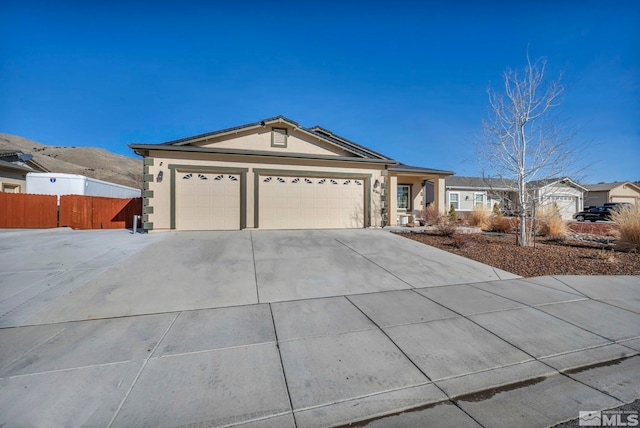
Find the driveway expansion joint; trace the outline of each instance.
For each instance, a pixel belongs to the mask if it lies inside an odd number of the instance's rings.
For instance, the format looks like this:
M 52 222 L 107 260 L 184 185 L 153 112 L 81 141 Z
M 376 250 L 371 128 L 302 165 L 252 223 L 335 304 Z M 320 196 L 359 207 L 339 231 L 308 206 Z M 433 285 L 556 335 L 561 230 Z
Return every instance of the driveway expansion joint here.
M 107 426 L 107 428 L 110 428 L 113 424 L 128 398 L 129 397 L 146 366 L 160 345 L 171 329 L 181 313 L 177 313 L 170 324 L 165 330 L 163 334 L 151 350 L 143 361 L 141 366 L 129 387 Z

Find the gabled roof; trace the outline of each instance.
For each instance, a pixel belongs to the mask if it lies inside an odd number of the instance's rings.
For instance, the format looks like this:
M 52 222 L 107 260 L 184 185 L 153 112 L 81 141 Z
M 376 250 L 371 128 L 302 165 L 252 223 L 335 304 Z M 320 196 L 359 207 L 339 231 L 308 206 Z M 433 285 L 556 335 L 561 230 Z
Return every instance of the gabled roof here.
M 8 149 L 2 149 L 0 152 L 0 161 L 4 162 L 4 167 L 7 168 L 7 164 L 13 165 L 15 170 L 32 172 L 39 171 L 47 172 L 48 170 L 34 160 L 32 154 L 25 154 L 22 150 Z
M 393 172 L 402 172 L 429 175 L 451 175 L 455 172 L 405 165 L 391 158 L 340 136 L 320 126 L 315 126 L 307 128 L 290 119 L 280 115 L 255 122 L 189 137 L 165 142 L 158 144 L 131 144 L 127 146 L 142 155 L 139 151 L 154 150 L 209 153 L 210 154 L 235 155 L 278 158 L 323 160 L 382 164 Z M 256 130 L 273 125 L 287 125 L 296 131 L 307 135 L 328 145 L 334 146 L 347 154 L 341 156 L 337 155 L 296 153 L 276 151 L 261 151 L 232 148 L 220 148 L 215 146 L 201 147 L 198 143 L 216 137 L 233 134 L 244 131 Z
M 312 128 L 306 128 L 294 121 L 281 115 L 275 117 L 264 119 L 260 121 L 238 126 L 180 139 L 161 143 L 161 145 L 172 146 L 184 146 L 214 137 L 238 132 L 248 130 L 262 128 L 268 125 L 279 124 L 286 124 L 301 132 L 351 153 L 359 157 L 372 159 L 387 160 L 392 160 L 391 158 L 366 148 L 333 133 L 319 126 L 315 126 Z M 135 144 L 128 147 L 134 148 Z
M 582 191 L 587 191 L 587 189 L 581 185 L 575 182 L 568 177 L 562 178 L 554 178 L 539 180 L 532 181 L 528 183 L 529 188 L 538 189 L 554 184 L 559 183 L 565 184 L 572 187 L 576 188 Z
M 582 185 L 590 192 L 605 191 L 609 191 L 620 186 L 625 185 L 629 185 L 635 187 L 640 193 L 640 186 L 628 181 L 626 182 L 615 182 L 609 183 L 587 184 Z

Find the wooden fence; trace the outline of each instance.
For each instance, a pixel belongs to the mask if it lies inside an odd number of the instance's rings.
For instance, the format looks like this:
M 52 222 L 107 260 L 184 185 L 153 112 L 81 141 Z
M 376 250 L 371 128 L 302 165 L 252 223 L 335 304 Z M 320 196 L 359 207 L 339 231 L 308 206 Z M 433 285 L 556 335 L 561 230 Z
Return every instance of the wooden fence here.
M 123 199 L 74 195 L 65 195 L 60 197 L 60 227 L 68 226 L 74 229 L 112 229 L 129 228 L 133 227 L 133 215 L 141 215 L 142 207 L 142 198 Z
M 0 228 L 43 228 L 70 227 L 74 229 L 117 229 L 133 227 L 133 216 L 142 214 L 142 198 L 124 199 L 75 195 L 64 195 L 60 197 L 60 207 L 57 203 L 57 196 L 43 195 L 19 194 L 0 193 Z
M 58 224 L 58 211 L 57 196 L 47 195 L 38 195 L 15 193 L 6 193 L 0 192 L 0 228 L 55 228 Z

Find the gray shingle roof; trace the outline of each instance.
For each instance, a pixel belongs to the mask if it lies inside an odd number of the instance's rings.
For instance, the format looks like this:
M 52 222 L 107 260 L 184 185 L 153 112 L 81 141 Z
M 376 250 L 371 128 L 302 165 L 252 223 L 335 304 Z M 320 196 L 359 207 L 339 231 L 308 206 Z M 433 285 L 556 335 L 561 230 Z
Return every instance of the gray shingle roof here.
M 591 192 L 602 191 L 609 191 L 617 187 L 626 183 L 628 182 L 613 182 L 611 183 L 586 184 L 583 185 L 587 190 Z
M 510 191 L 517 191 L 517 185 L 516 180 L 491 178 L 477 177 L 450 176 L 445 178 L 445 187 L 455 188 L 480 189 L 486 189 Z
M 557 182 L 563 182 L 568 185 L 572 187 L 579 188 L 584 191 L 587 190 L 583 186 L 575 182 L 568 177 L 564 177 L 560 178 L 552 178 L 541 180 L 537 180 L 529 182 L 528 185 L 531 188 L 537 189 Z
M 445 186 L 450 188 L 467 189 L 497 190 L 508 191 L 517 191 L 518 187 L 516 180 L 509 179 L 474 177 L 468 177 L 453 176 L 445 178 Z M 527 188 L 532 189 L 538 189 L 551 184 L 561 181 L 567 181 L 569 186 L 580 188 L 583 187 L 566 177 L 563 178 L 552 178 L 548 179 L 531 181 L 527 183 Z

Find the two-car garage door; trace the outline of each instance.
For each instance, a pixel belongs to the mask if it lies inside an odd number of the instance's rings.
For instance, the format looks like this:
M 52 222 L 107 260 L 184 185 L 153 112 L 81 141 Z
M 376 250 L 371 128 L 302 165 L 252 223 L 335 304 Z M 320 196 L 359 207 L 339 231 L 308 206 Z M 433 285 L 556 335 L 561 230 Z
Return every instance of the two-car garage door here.
M 257 217 L 257 224 L 259 229 L 308 229 L 331 228 L 363 228 L 365 223 L 365 181 L 361 179 L 326 176 L 313 177 L 297 176 L 259 175 L 257 179 L 257 186 L 254 190 L 260 196 L 254 200 L 258 204 L 254 212 Z M 239 174 L 194 172 L 177 172 L 175 179 L 175 227 L 179 230 L 238 230 L 241 226 L 241 178 Z
M 364 228 L 364 181 L 359 179 L 330 177 L 274 176 L 259 176 L 259 229 L 308 229 L 331 228 Z

